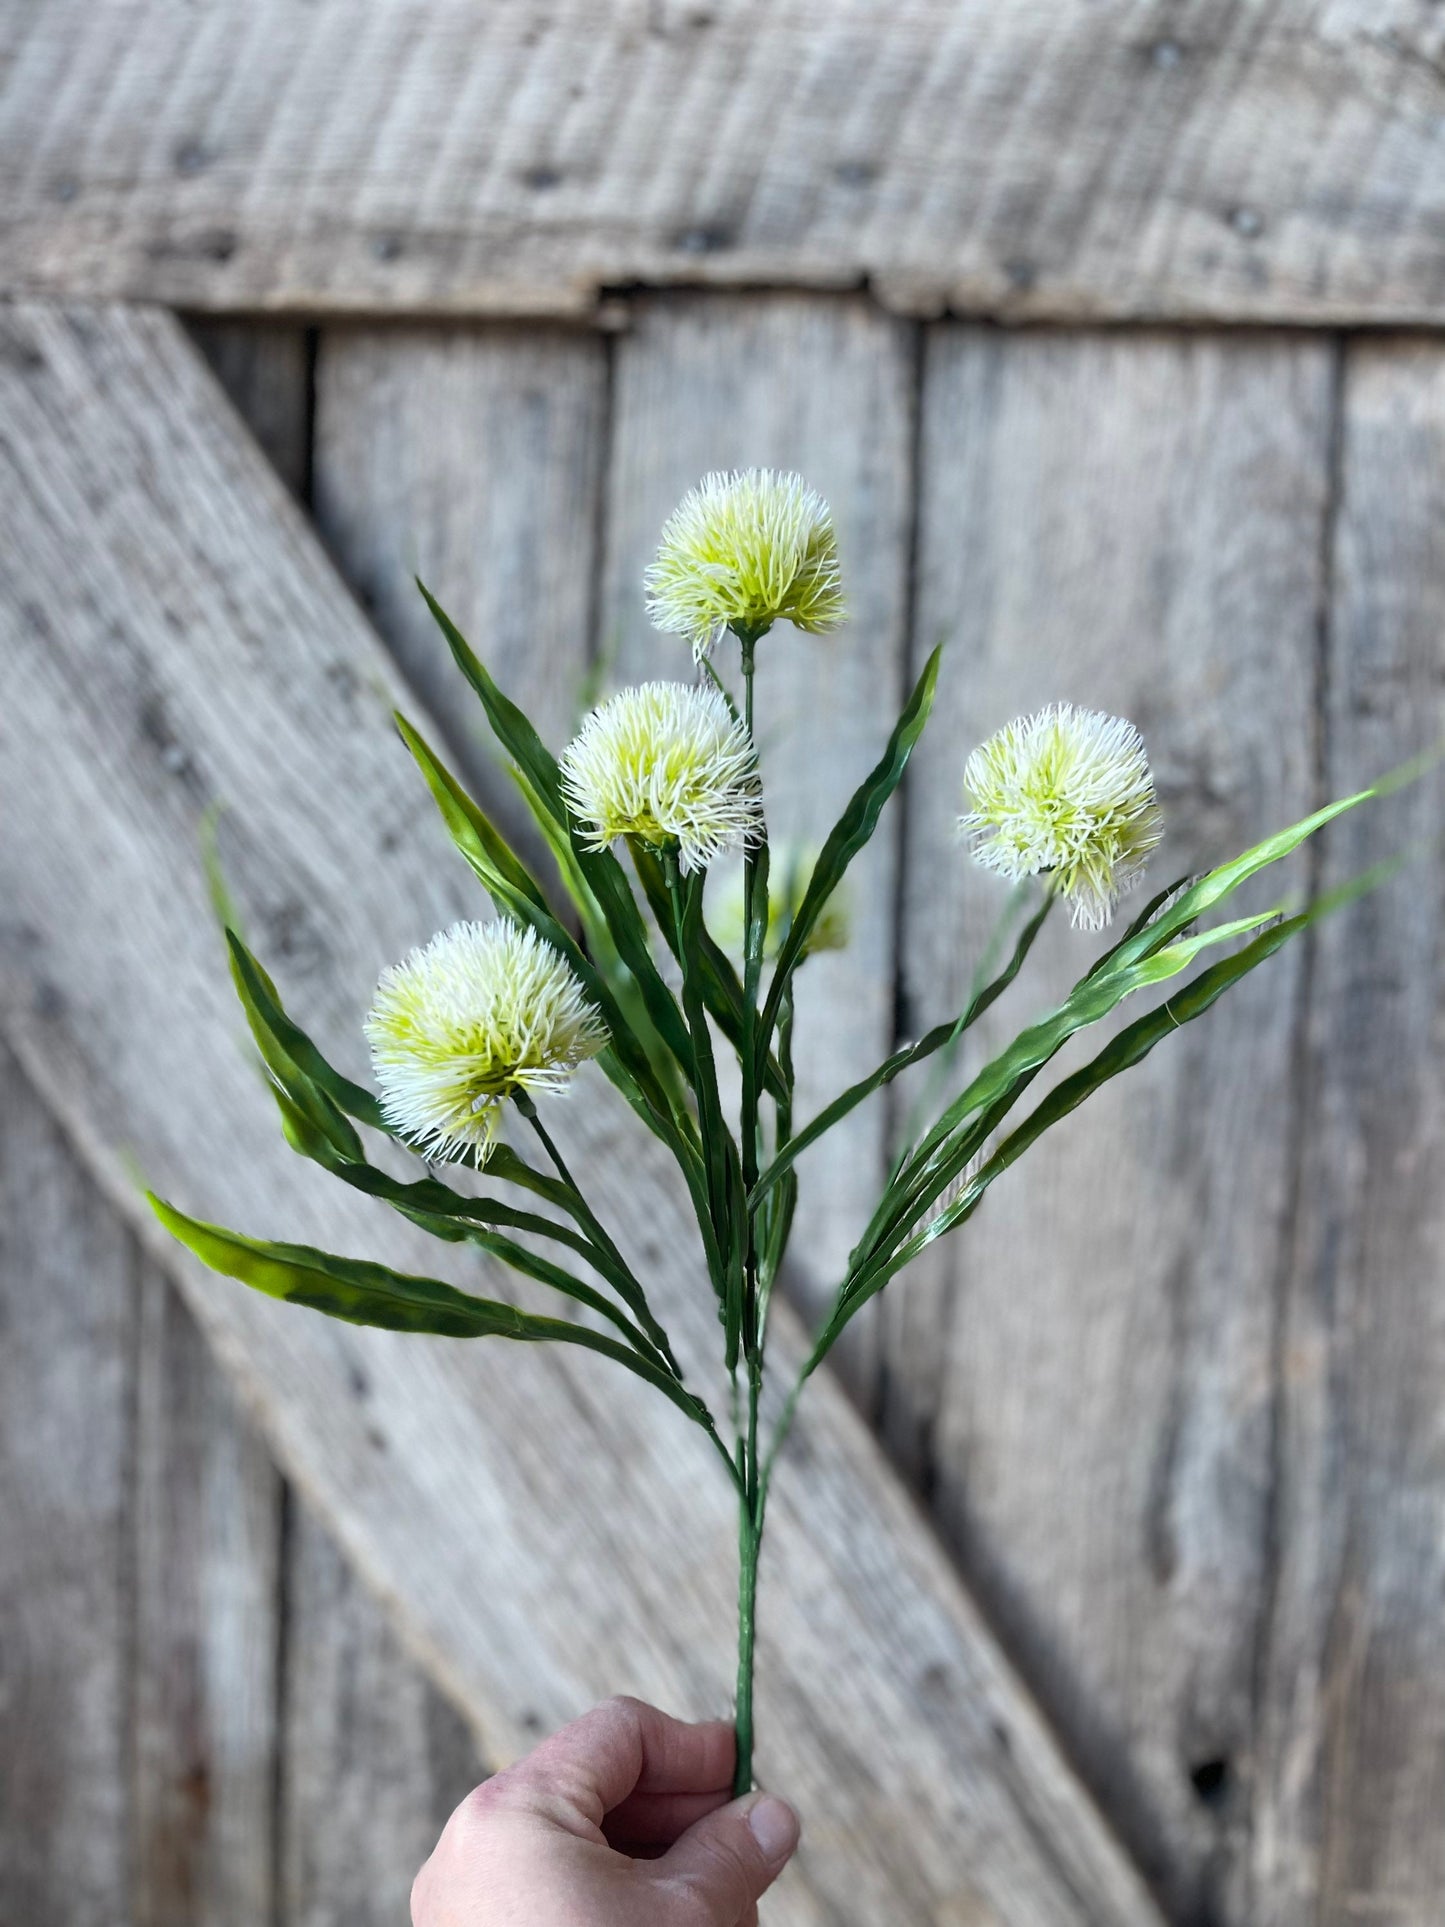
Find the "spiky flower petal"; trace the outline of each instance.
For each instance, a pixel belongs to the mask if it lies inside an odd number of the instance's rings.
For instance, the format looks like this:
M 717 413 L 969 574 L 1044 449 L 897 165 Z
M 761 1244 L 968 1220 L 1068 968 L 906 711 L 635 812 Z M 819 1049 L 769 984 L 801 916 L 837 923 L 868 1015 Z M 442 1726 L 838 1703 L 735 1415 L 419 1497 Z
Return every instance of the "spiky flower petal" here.
M 705 868 L 728 847 L 757 838 L 762 826 L 761 788 L 754 749 L 745 730 L 717 688 L 656 681 L 625 689 L 591 712 L 560 760 L 561 781 L 568 803 L 591 847 L 600 848 L 620 836 L 633 837 L 660 848 L 676 848 L 684 872 Z
M 657 556 L 644 575 L 648 610 L 656 628 L 688 637 L 699 660 L 727 627 L 759 635 L 781 618 L 806 631 L 823 632 L 836 627 L 845 615 L 834 527 L 828 504 L 797 475 L 753 469 L 708 475 L 682 501 L 664 526 Z
M 775 959 L 803 901 L 819 853 L 817 848 L 771 843 L 768 889 L 769 919 L 764 956 Z M 741 958 L 745 946 L 746 924 L 745 879 L 740 865 L 721 878 L 707 908 L 707 923 L 716 942 L 731 955 Z M 846 948 L 850 935 L 846 881 L 836 887 L 823 906 L 805 943 L 803 956 Z
M 564 957 L 532 931 L 504 918 L 488 923 L 458 922 L 382 974 L 365 1027 L 387 1122 L 420 1151 L 446 1161 L 473 1155 L 481 1164 L 497 1138 L 504 1101 L 518 1094 L 560 1090 L 580 1064 L 606 1047 L 608 1031 Z
M 1072 906 L 1074 924 L 1096 931 L 1109 923 L 1117 897 L 1135 881 L 1163 832 L 1145 747 L 1137 729 L 1125 719 L 1060 704 L 1010 724 L 972 752 L 964 771 L 964 787 L 970 810 L 959 821 L 979 862 L 1013 880 L 1048 872 Z

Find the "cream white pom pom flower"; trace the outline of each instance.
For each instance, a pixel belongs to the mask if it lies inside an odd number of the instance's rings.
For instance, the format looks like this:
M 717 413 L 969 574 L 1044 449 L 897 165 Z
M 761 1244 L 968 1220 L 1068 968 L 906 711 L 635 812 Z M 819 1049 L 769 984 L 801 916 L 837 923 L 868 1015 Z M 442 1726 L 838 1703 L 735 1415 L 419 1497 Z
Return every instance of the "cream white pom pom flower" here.
M 686 636 L 700 659 L 725 629 L 743 630 L 755 638 L 781 618 L 806 631 L 823 632 L 836 627 L 845 615 L 834 527 L 828 504 L 797 475 L 762 469 L 709 474 L 685 497 L 664 526 L 656 558 L 644 574 L 648 611 L 657 629 Z
M 761 788 L 753 745 L 717 688 L 656 681 L 625 689 L 592 711 L 560 760 L 562 787 L 586 842 L 598 849 L 620 836 L 633 837 L 660 848 L 676 848 L 683 872 L 703 869 L 728 848 L 757 838 L 762 828 Z
M 365 1027 L 387 1122 L 423 1154 L 447 1161 L 471 1155 L 483 1163 L 499 1132 L 503 1104 L 511 1096 L 562 1089 L 578 1066 L 607 1046 L 607 1029 L 565 959 L 533 931 L 505 918 L 486 923 L 458 922 L 382 974 Z
M 1010 724 L 972 752 L 964 771 L 964 788 L 970 809 L 959 821 L 979 862 L 1013 880 L 1048 872 L 1072 905 L 1074 925 L 1097 931 L 1109 923 L 1117 897 L 1136 880 L 1163 830 L 1145 747 L 1137 729 L 1125 719 L 1060 703 Z

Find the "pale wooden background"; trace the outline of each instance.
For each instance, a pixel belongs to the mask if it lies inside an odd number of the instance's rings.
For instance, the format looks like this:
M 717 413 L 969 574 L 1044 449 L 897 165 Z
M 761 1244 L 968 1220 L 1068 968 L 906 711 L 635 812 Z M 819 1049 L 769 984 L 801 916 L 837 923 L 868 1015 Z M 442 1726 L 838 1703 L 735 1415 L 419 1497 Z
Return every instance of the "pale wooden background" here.
M 148 7 L 100 17 L 72 49 L 58 4 L 20 49 L 55 93 L 13 208 L 9 289 L 159 300 L 212 311 L 193 336 L 418 698 L 499 808 L 506 793 L 411 587 L 419 570 L 558 742 L 597 677 L 681 672 L 676 646 L 647 627 L 639 575 L 665 510 L 705 467 L 759 461 L 800 467 L 836 504 L 853 609 L 845 636 L 769 643 L 764 753 L 777 823 L 816 836 L 880 743 L 912 668 L 947 636 L 944 690 L 902 806 L 858 868 L 854 943 L 809 967 L 814 1102 L 960 995 L 996 898 L 961 866 L 951 833 L 962 753 L 1018 710 L 1061 695 L 1132 715 L 1148 737 L 1170 822 L 1167 871 L 1216 856 L 1436 740 L 1445 728 L 1445 350 L 1430 333 L 1338 332 L 1338 323 L 1437 323 L 1445 270 L 1427 238 L 1441 172 L 1429 87 L 1349 8 L 1326 10 L 1300 44 L 1289 170 L 1251 174 L 1244 133 L 1295 47 L 1289 9 L 1260 9 L 1255 39 L 1209 7 L 1120 35 L 1118 76 L 1075 100 L 1075 145 L 1107 129 L 1158 161 L 1149 215 L 1122 240 L 1073 205 L 920 200 L 935 231 L 813 212 L 723 181 L 750 209 L 731 239 L 658 255 L 686 208 L 577 207 L 599 256 L 579 275 L 540 214 L 488 253 L 451 247 L 454 208 L 365 198 L 323 247 L 286 183 L 240 200 L 178 134 L 207 68 L 198 55 L 163 92 L 171 159 L 137 184 L 55 197 L 64 141 L 127 142 L 145 159 L 145 100 L 88 123 L 81 106 L 131 33 L 159 32 Z M 806 1527 L 804 1485 L 781 1489 L 777 1535 L 811 1533 L 811 1563 L 779 1575 L 772 1610 L 777 1720 L 817 1723 L 827 1675 L 784 1682 L 816 1661 L 820 1626 L 840 1637 L 857 1586 L 857 1672 L 835 1735 L 799 1763 L 814 1855 L 779 1898 L 776 1919 L 944 1923 L 1167 1920 L 1192 1927 L 1445 1921 L 1445 1293 L 1440 1290 L 1442 878 L 1438 786 L 1396 800 L 1376 821 L 1349 820 L 1307 873 L 1324 881 L 1417 842 L 1408 877 L 1324 931 L 1074 1120 L 853 1334 L 842 1368 L 852 1398 L 915 1494 L 986 1627 L 949 1604 L 952 1647 L 907 1593 L 955 1599 L 885 1477 L 821 1390 L 803 1473 L 822 1481 L 817 1439 L 855 1471 Z M 286 635 L 341 719 L 315 752 L 338 783 L 379 768 L 351 686 L 373 674 L 320 588 L 267 603 L 273 502 L 223 431 L 215 472 L 260 505 L 207 511 L 239 580 L 254 570 L 254 607 L 125 571 L 145 520 L 116 523 L 109 505 L 170 460 L 163 436 L 113 449 L 80 403 L 128 384 L 177 440 L 208 400 L 142 329 L 41 319 L 9 333 L 0 395 L 8 495 L 21 533 L 0 571 L 8 650 L 27 666 L 8 722 L 0 716 L 0 1923 L 368 1925 L 402 1920 L 411 1873 L 453 1800 L 480 1771 L 589 1690 L 662 1682 L 684 1711 L 714 1705 L 725 1680 L 663 1574 L 638 1595 L 606 1576 L 656 1536 L 650 1498 L 619 1475 L 577 1506 L 579 1584 L 552 1620 L 544 1552 L 492 1511 L 506 1561 L 479 1596 L 485 1549 L 434 1550 L 504 1392 L 425 1454 L 427 1420 L 464 1380 L 263 1322 L 183 1281 L 269 1441 L 238 1406 L 181 1297 L 142 1245 L 126 1194 L 129 1154 L 193 1189 L 204 1165 L 171 1145 L 211 1061 L 225 1006 L 204 933 L 174 968 L 177 1037 L 142 1102 L 146 1042 L 127 1038 L 129 963 L 77 954 L 86 840 L 61 778 L 96 744 L 93 807 L 163 884 L 191 863 L 194 844 L 149 819 L 230 799 L 208 728 L 279 798 L 261 833 L 222 825 L 243 892 L 260 905 L 268 954 L 347 1036 L 379 958 L 368 895 L 400 875 L 424 809 L 410 800 L 385 817 L 375 882 L 351 875 L 316 817 L 294 738 L 250 737 L 234 686 L 201 635 Z M 881 1174 L 892 1119 L 867 1113 L 807 1170 L 791 1292 L 815 1308 Z M 1043 9 L 1013 40 L 1000 30 L 983 106 L 1004 100 L 1069 10 Z M 1203 97 L 1232 104 L 1207 155 L 1178 90 L 1207 49 Z M 685 1566 L 726 1638 L 702 1494 Z M 1080 969 L 1081 939 L 1052 929 L 1031 992 L 1037 1002 Z M 566 1505 L 546 1444 L 517 1446 L 519 1488 Z M 102 710 L 135 711 L 133 776 L 105 764 Z M 824 196 L 868 191 L 886 209 L 892 168 L 834 170 Z M 888 1787 L 945 1782 L 915 1841 Z M 149 911 L 114 900 L 109 940 L 143 958 Z M 905 7 L 899 63 L 937 41 L 941 12 Z M 116 646 L 73 727 L 68 678 Z M 503 1593 L 536 1610 L 536 1654 L 516 1647 Z M 876 1676 L 870 1627 L 892 1625 L 903 1671 Z M 381 1468 L 399 1439 L 421 1455 L 415 1487 Z M 229 308 L 331 309 L 286 320 L 218 319 Z M 244 1086 L 216 1071 L 217 1108 L 240 1119 Z M 446 51 L 446 8 L 409 10 Z M 1031 312 L 1067 325 L 999 330 L 992 318 Z M 508 1365 L 524 1426 L 532 1362 Z M 981 24 L 960 9 L 961 73 Z M 295 833 L 279 830 L 287 786 L 302 800 Z

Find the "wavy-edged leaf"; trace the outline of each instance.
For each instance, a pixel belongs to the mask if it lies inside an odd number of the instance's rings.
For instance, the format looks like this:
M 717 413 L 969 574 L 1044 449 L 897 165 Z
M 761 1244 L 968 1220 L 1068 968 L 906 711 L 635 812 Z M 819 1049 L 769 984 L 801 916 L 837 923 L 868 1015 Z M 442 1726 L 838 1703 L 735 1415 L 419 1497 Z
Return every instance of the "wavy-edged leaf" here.
M 882 809 L 901 781 L 911 754 L 925 727 L 935 698 L 942 644 L 934 649 L 888 741 L 883 757 L 855 792 L 823 846 L 776 962 L 757 1035 L 758 1052 L 769 1049 L 783 994 L 804 951 L 813 926 L 837 888 L 854 857 L 870 840 Z
M 208 1266 L 272 1297 L 294 1303 L 350 1323 L 418 1333 L 465 1338 L 494 1337 L 527 1342 L 555 1341 L 582 1346 L 619 1362 L 664 1393 L 688 1417 L 710 1431 L 706 1408 L 670 1374 L 620 1341 L 582 1325 L 528 1313 L 511 1306 L 466 1294 L 439 1280 L 400 1273 L 373 1262 L 344 1258 L 305 1246 L 260 1241 L 189 1217 L 150 1192 L 147 1198 L 161 1224 Z
M 750 1203 L 755 1209 L 802 1153 L 876 1090 L 890 1083 L 906 1069 L 955 1041 L 992 1006 L 1017 976 L 1055 899 L 1049 894 L 1023 928 L 1006 967 L 971 998 L 959 1017 L 937 1026 L 913 1044 L 900 1048 L 869 1074 L 839 1095 L 780 1149 L 754 1188 Z

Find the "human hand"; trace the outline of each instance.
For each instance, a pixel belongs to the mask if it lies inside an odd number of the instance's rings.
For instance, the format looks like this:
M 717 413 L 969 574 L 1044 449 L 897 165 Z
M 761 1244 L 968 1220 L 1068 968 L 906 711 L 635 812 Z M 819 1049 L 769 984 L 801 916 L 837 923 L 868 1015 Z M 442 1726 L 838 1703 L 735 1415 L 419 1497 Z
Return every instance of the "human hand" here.
M 736 1802 L 729 1799 L 735 1756 L 735 1732 L 726 1722 L 688 1725 L 636 1700 L 615 1698 L 545 1740 L 527 1757 L 477 1787 L 456 1809 L 414 1884 L 411 1901 L 413 1927 L 758 1927 L 757 1901 L 792 1856 L 800 1832 L 795 1814 L 780 1800 L 756 1793 Z

